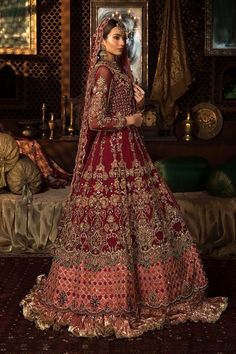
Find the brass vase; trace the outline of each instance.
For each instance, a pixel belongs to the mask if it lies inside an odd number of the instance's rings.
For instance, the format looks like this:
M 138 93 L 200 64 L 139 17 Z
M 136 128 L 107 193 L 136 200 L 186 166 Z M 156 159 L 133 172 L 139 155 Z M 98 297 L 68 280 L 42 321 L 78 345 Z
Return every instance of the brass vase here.
M 51 117 L 49 121 L 48 120 L 48 124 L 50 131 L 50 133 L 49 140 L 53 140 L 54 138 L 54 131 L 56 124 L 55 120 L 54 119 L 54 115 L 55 114 L 51 113 Z

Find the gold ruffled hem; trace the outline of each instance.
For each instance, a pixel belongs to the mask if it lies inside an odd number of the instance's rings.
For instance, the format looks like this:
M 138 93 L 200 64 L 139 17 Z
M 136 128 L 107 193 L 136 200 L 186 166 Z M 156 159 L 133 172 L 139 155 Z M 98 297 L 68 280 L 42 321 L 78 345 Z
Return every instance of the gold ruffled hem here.
M 96 337 L 100 336 L 105 337 L 114 335 L 118 338 L 129 338 L 141 336 L 145 331 L 160 329 L 167 325 L 183 323 L 189 320 L 195 322 L 199 321 L 213 323 L 217 321 L 222 313 L 227 308 L 227 298 L 222 297 L 208 298 L 204 297 L 202 291 L 195 293 L 187 299 L 182 299 L 175 303 L 168 306 L 157 309 L 140 307 L 139 311 L 139 315 L 124 314 L 79 314 L 75 311 L 69 310 L 65 310 L 45 304 L 39 300 L 44 297 L 40 284 L 40 278 L 38 283 L 32 290 L 20 303 L 23 308 L 23 314 L 26 319 L 33 321 L 39 329 L 45 330 L 52 326 L 54 330 L 58 330 L 64 326 L 68 326 L 68 331 L 75 336 L 82 337 Z

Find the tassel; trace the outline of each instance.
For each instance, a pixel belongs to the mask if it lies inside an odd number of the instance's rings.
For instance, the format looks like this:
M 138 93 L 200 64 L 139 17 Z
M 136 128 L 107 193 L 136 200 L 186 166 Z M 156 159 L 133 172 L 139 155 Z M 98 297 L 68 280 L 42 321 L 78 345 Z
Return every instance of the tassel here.
M 6 186 L 7 186 L 5 176 L 5 166 L 3 162 L 3 165 L 0 165 L 0 188 L 2 188 Z M 0 161 L 1 163 L 1 159 Z
M 30 189 L 28 184 L 24 184 L 22 190 L 22 201 L 23 205 L 27 205 L 31 204 L 33 199 L 33 195 Z

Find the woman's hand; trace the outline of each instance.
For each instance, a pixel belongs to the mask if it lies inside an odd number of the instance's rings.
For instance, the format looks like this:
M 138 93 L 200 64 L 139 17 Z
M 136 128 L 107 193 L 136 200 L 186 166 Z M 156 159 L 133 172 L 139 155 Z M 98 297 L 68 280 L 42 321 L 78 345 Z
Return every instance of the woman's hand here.
M 138 113 L 135 113 L 126 117 L 127 124 L 128 126 L 133 125 L 137 127 L 140 127 L 142 123 L 143 119 L 142 113 L 140 112 L 136 112 Z
M 141 108 L 143 105 L 144 104 L 145 92 L 140 86 L 135 83 L 133 83 L 134 96 L 137 106 L 137 108 Z

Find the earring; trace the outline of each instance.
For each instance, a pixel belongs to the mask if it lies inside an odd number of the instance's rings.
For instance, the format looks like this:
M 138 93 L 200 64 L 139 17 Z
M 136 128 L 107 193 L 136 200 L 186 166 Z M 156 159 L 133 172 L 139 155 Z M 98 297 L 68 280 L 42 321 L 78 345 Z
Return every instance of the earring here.
M 102 61 L 107 55 L 107 54 L 105 46 L 102 44 L 101 45 L 99 55 L 99 57 Z

